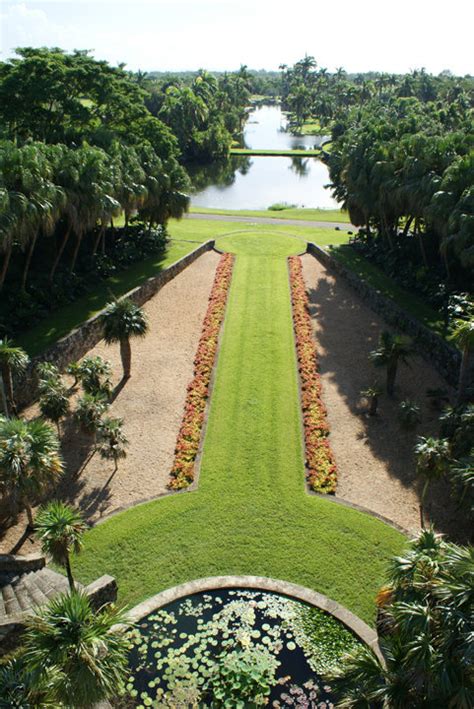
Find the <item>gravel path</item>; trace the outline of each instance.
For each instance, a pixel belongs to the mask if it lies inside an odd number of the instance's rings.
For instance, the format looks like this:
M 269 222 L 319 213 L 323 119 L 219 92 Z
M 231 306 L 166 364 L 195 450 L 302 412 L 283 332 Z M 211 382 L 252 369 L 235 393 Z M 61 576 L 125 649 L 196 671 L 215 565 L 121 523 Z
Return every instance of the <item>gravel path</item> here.
M 376 346 L 379 334 L 387 326 L 382 319 L 363 303 L 349 286 L 329 272 L 312 256 L 305 254 L 302 258 L 304 275 L 310 298 L 323 385 L 323 398 L 328 410 L 328 418 L 331 429 L 330 439 L 339 471 L 337 496 L 370 509 L 391 519 L 403 527 L 414 531 L 420 529 L 419 500 L 420 484 L 416 477 L 412 451 L 417 435 L 438 435 L 438 412 L 432 409 L 425 396 L 426 388 L 448 388 L 433 367 L 420 357 L 415 358 L 410 368 L 400 366 L 395 400 L 391 400 L 385 395 L 381 396 L 378 417 L 369 417 L 365 414 L 366 406 L 359 392 L 373 384 L 377 375 L 380 382 L 384 384 L 384 373 L 376 369 L 368 362 L 368 354 Z M 432 518 L 439 530 L 457 536 L 462 533 L 456 510 L 450 499 L 447 485 L 441 482 L 433 485 L 427 499 Z M 408 398 L 415 401 L 422 406 L 422 422 L 415 433 L 401 431 L 397 418 L 399 401 Z
M 173 457 L 178 430 L 181 423 L 187 385 L 192 377 L 194 358 L 219 256 L 213 252 L 207 252 L 166 285 L 145 305 L 151 329 L 146 338 L 132 342 L 132 376 L 110 406 L 110 415 L 123 417 L 125 433 L 130 443 L 127 459 L 119 462 L 118 472 L 111 478 L 114 466 L 113 461 L 103 461 L 97 453 L 90 459 L 91 442 L 71 424 L 65 427 L 63 439 L 63 453 L 67 466 L 67 473 L 59 489 L 60 496 L 82 509 L 86 519 L 95 520 L 118 508 L 165 492 Z M 99 355 L 113 364 L 113 383 L 117 384 L 121 378 L 119 346 L 106 346 L 102 340 L 89 354 Z M 0 551 L 7 552 L 16 544 L 25 527 L 24 515 L 20 515 L 17 525 L 9 530 L 0 542 Z M 35 547 L 29 542 L 24 544 L 21 553 L 28 553 Z M 25 415 L 36 415 L 37 409 L 32 407 Z

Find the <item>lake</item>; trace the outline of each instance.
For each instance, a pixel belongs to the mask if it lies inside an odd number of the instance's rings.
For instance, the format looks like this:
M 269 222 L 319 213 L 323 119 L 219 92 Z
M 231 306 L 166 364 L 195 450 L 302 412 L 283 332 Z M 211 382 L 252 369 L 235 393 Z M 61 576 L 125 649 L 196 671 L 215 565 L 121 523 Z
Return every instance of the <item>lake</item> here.
M 300 207 L 323 208 L 337 208 L 339 204 L 331 197 L 331 190 L 324 188 L 329 182 L 328 170 L 325 164 L 316 158 L 292 157 L 256 157 L 232 157 L 227 161 L 199 167 L 190 171 L 194 189 L 192 196 L 192 206 L 227 209 L 266 209 L 272 204 L 286 202 Z M 285 130 L 286 118 L 279 106 L 261 106 L 250 112 L 244 131 L 244 147 L 255 149 L 310 149 L 319 146 L 324 137 L 318 136 L 294 136 Z

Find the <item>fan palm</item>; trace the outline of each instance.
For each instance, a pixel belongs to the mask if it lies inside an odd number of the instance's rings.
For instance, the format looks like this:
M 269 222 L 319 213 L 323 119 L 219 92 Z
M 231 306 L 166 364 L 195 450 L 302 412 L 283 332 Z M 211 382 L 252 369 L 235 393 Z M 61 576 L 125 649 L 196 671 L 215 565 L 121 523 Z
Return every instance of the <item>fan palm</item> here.
M 103 315 L 104 339 L 109 344 L 119 342 L 123 371 L 123 379 L 125 380 L 129 378 L 131 374 L 131 348 L 130 339 L 133 337 L 144 337 L 148 331 L 148 324 L 143 310 L 129 299 L 122 299 L 113 302 L 108 305 Z
M 457 398 L 457 404 L 459 405 L 465 402 L 468 397 L 469 389 L 469 385 L 473 383 L 470 379 L 472 375 L 473 367 L 474 341 L 474 318 L 470 320 L 458 320 L 456 324 L 456 328 L 451 338 L 462 351 L 462 359 L 459 376 Z
M 416 465 L 417 473 L 422 476 L 425 480 L 420 501 L 420 512 L 422 527 L 424 523 L 423 512 L 424 502 L 427 490 L 431 481 L 441 478 L 448 471 L 450 460 L 450 445 L 447 439 L 439 439 L 431 437 L 425 438 L 420 436 L 415 447 Z
M 71 552 L 78 554 L 82 548 L 82 538 L 86 529 L 86 525 L 80 513 L 68 505 L 60 501 L 53 501 L 41 508 L 36 516 L 35 527 L 36 534 L 41 543 L 43 553 L 51 557 L 54 562 L 65 567 L 71 592 L 75 590 L 75 586 L 71 568 L 70 557 Z
M 378 367 L 386 367 L 387 376 L 386 383 L 387 393 L 393 397 L 396 376 L 399 362 L 408 363 L 408 359 L 413 351 L 409 340 L 399 335 L 394 335 L 387 331 L 383 331 L 380 336 L 378 348 L 370 353 L 369 357 L 373 364 Z
M 44 491 L 47 486 L 55 482 L 63 472 L 63 464 L 59 451 L 59 441 L 52 428 L 46 422 L 39 420 L 28 421 L 21 419 L 0 417 L 0 491 L 11 496 L 13 503 L 20 502 L 24 505 L 27 514 L 29 525 L 33 527 L 33 518 L 30 500 Z
M 59 703 L 54 699 L 53 686 L 55 676 L 54 672 L 45 673 L 40 677 L 37 672 L 30 672 L 25 666 L 22 656 L 8 660 L 0 666 L 0 709 L 59 709 Z
M 61 706 L 88 707 L 97 702 L 117 696 L 122 688 L 127 670 L 127 658 L 128 642 L 123 625 L 125 621 L 123 612 L 111 606 L 104 607 L 98 612 L 93 609 L 86 595 L 80 591 L 58 596 L 27 620 L 23 641 L 25 663 L 29 670 L 43 674 L 54 668 L 57 673 L 54 683 L 54 693 Z
M 29 358 L 26 352 L 22 348 L 14 346 L 13 341 L 6 337 L 0 340 L 0 372 L 5 389 L 7 407 L 15 414 L 16 408 L 14 399 L 13 382 L 13 376 L 24 372 L 29 362 Z M 8 411 L 4 412 L 8 415 Z
M 66 387 L 59 380 L 56 383 L 44 381 L 42 385 L 39 401 L 40 409 L 42 416 L 50 420 L 56 424 L 57 428 L 58 436 L 60 435 L 60 422 L 67 414 L 69 410 L 69 400 Z
M 123 419 L 108 417 L 102 420 L 99 430 L 98 443 L 98 450 L 101 458 L 114 461 L 114 474 L 117 470 L 118 466 L 118 461 L 127 457 L 127 451 L 128 441 L 122 430 L 123 424 Z

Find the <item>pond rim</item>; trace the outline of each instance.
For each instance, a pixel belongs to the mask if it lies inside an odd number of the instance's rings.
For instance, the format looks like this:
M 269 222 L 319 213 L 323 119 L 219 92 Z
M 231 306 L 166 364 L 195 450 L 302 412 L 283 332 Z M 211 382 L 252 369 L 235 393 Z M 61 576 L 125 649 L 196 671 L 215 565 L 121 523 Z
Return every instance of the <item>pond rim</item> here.
M 191 595 L 208 591 L 223 589 L 247 589 L 272 592 L 307 604 L 323 611 L 334 617 L 353 633 L 357 638 L 371 649 L 383 663 L 384 659 L 380 649 L 377 632 L 349 610 L 337 602 L 318 592 L 303 586 L 280 580 L 257 576 L 249 576 L 229 575 L 202 578 L 181 584 L 165 590 L 147 599 L 129 610 L 126 616 L 133 622 L 137 622 L 163 607 L 175 601 Z

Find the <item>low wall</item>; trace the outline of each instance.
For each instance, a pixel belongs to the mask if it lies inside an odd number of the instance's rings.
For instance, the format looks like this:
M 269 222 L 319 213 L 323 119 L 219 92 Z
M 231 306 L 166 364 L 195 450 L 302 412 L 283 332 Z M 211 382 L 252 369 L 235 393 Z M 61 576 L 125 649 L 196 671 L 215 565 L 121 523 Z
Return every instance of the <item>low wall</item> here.
M 388 324 L 413 337 L 413 343 L 417 351 L 436 368 L 439 373 L 449 384 L 456 386 L 458 379 L 461 359 L 461 355 L 459 351 L 404 310 L 391 299 L 369 284 L 348 268 L 329 253 L 314 243 L 307 243 L 307 252 L 314 256 L 326 267 L 342 276 L 365 302 L 376 312 L 380 314 Z
M 46 361 L 54 363 L 60 370 L 64 370 L 68 364 L 81 358 L 102 339 L 102 327 L 101 322 L 102 310 L 65 336 L 41 354 L 31 360 L 29 367 L 20 380 L 15 383 L 15 396 L 17 404 L 20 408 L 29 405 L 37 397 L 37 383 L 35 368 L 38 363 Z M 138 305 L 142 305 L 154 295 L 166 284 L 204 253 L 214 248 L 214 240 L 209 240 L 158 274 L 147 279 L 144 283 L 125 294 L 121 298 L 129 298 Z

